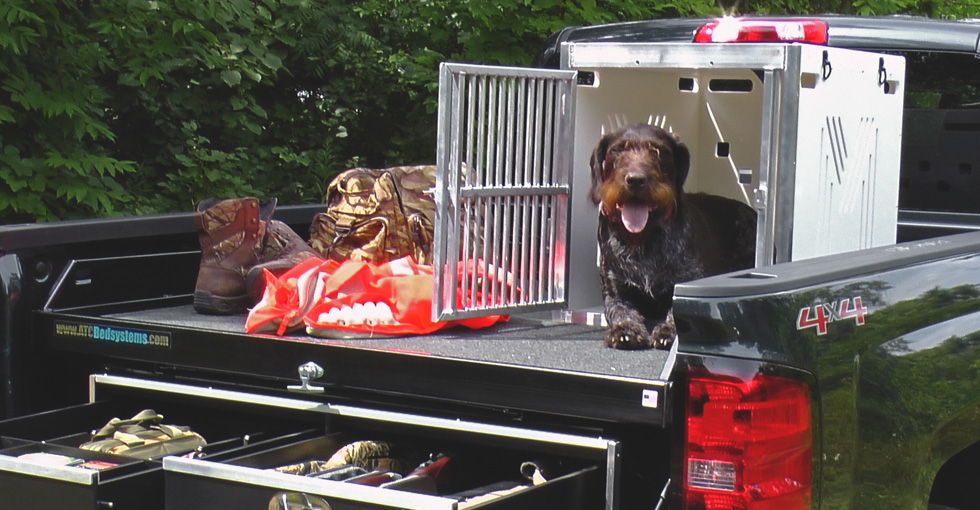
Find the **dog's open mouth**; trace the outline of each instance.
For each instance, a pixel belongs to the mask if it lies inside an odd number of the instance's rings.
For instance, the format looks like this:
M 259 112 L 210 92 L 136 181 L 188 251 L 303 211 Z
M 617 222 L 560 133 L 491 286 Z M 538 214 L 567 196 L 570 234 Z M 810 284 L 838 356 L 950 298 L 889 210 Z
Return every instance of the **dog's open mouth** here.
M 624 227 L 631 233 L 640 233 L 646 226 L 650 212 L 657 208 L 648 204 L 639 202 L 626 202 L 617 204 L 617 208 L 620 214 Z

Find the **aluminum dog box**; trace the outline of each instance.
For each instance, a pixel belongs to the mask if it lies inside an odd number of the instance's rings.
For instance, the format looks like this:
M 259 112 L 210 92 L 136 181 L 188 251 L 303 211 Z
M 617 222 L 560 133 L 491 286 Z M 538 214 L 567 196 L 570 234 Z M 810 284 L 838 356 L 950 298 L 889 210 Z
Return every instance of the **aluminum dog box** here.
M 711 193 L 743 201 L 759 212 L 756 267 L 893 243 L 896 233 L 905 64 L 902 57 L 803 44 L 742 44 L 594 43 L 564 43 L 560 71 L 445 64 L 442 69 L 437 190 L 437 239 L 447 240 L 439 247 L 445 282 L 437 282 L 437 294 L 447 297 L 436 312 L 445 317 L 465 315 L 475 309 L 565 308 L 567 317 L 590 317 L 589 311 L 601 310 L 596 243 L 597 210 L 586 198 L 591 183 L 589 157 L 601 134 L 632 123 L 652 122 L 675 133 L 691 150 L 691 169 L 685 190 Z M 446 264 L 475 256 L 492 268 L 512 276 L 518 287 L 532 290 L 519 296 L 491 294 L 491 299 L 454 308 L 449 292 L 478 282 L 456 282 Z M 482 240 L 472 233 L 481 224 L 498 237 Z

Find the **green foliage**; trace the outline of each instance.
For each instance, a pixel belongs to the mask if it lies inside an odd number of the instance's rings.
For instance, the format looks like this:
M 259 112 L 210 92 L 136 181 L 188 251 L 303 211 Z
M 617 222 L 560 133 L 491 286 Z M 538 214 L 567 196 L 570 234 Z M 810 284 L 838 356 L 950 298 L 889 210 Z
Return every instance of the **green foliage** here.
M 343 168 L 431 162 L 434 158 L 437 67 L 442 60 L 527 65 L 546 37 L 565 26 L 670 16 L 717 15 L 728 12 L 910 12 L 934 15 L 965 15 L 968 7 L 925 0 L 861 0 L 854 3 L 813 0 L 738 0 L 733 4 L 708 0 L 605 1 L 517 0 L 367 0 L 349 3 L 330 0 L 107 0 L 99 2 L 55 0 L 3 0 L 0 11 L 0 223 L 92 216 L 189 210 L 205 196 L 277 196 L 281 203 L 321 201 L 328 180 Z
M 0 87 L 0 211 L 9 217 L 26 219 L 55 217 L 72 209 L 95 213 L 110 213 L 131 200 L 115 178 L 135 170 L 134 162 L 113 156 L 110 148 L 116 138 L 100 106 L 109 94 L 99 82 L 99 68 L 106 56 L 103 47 L 78 27 L 85 14 L 72 2 L 37 3 L 20 0 L 9 0 L 0 5 L 0 76 L 4 77 Z

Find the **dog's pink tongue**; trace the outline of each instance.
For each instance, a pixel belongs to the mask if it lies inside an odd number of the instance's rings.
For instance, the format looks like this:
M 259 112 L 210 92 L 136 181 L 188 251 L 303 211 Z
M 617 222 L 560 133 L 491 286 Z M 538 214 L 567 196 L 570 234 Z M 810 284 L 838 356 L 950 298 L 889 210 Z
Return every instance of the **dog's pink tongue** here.
M 627 230 L 632 233 L 640 233 L 644 228 L 648 219 L 650 209 L 647 205 L 633 204 L 624 204 L 621 208 L 621 217 L 624 225 Z

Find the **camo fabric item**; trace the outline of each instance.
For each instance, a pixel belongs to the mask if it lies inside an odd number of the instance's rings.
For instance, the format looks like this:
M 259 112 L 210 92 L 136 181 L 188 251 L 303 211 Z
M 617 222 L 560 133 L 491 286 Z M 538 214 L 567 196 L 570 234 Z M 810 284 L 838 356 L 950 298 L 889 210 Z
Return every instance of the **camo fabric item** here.
M 346 445 L 332 455 L 327 464 L 339 466 L 344 465 L 352 465 L 361 467 L 371 471 L 377 470 L 384 471 L 393 471 L 399 473 L 406 473 L 411 467 L 410 462 L 396 454 L 394 446 L 390 443 L 379 441 L 356 441 Z
M 302 462 L 273 468 L 273 470 L 278 472 L 303 476 L 313 475 L 327 470 L 332 468 L 327 461 L 321 460 L 311 460 Z
M 90 441 L 79 446 L 80 449 L 113 454 L 142 459 L 158 458 L 168 455 L 188 453 L 206 444 L 205 439 L 188 427 L 162 424 L 163 416 L 150 409 L 146 409 L 126 421 L 115 417 L 94 434 Z
M 308 460 L 303 462 L 272 468 L 277 472 L 307 476 L 344 466 L 357 466 L 370 471 L 394 471 L 400 473 L 407 472 L 413 462 L 409 459 L 396 456 L 393 445 L 387 442 L 362 440 L 347 444 L 332 454 L 328 460 Z
M 324 257 L 335 261 L 358 260 L 379 264 L 410 255 L 420 264 L 431 264 L 433 230 L 434 200 L 429 192 L 435 185 L 435 166 L 403 166 L 384 169 L 355 168 L 344 171 L 332 180 L 326 194 L 326 211 L 315 216 L 311 225 L 310 245 Z

